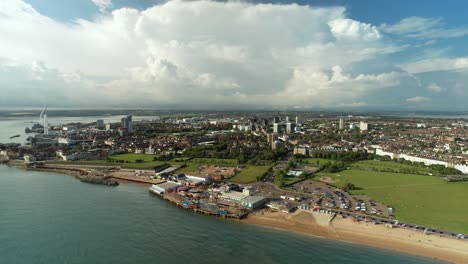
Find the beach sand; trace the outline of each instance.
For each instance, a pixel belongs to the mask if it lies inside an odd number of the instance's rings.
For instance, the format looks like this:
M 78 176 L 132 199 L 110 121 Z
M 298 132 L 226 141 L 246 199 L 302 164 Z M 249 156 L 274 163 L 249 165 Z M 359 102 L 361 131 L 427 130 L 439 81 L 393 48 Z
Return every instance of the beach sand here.
M 374 225 L 370 223 L 358 222 L 353 222 L 350 218 L 344 219 L 338 216 L 330 222 L 331 216 L 326 214 L 314 213 L 310 211 L 299 210 L 294 213 L 290 214 L 279 212 L 272 212 L 262 211 L 251 214 L 241 222 L 282 229 L 309 235 L 350 242 L 407 253 L 415 255 L 447 261 L 455 263 L 468 264 L 468 242 L 451 238 L 441 237 L 437 234 L 426 235 L 421 232 L 400 228 L 389 229 L 383 225 Z

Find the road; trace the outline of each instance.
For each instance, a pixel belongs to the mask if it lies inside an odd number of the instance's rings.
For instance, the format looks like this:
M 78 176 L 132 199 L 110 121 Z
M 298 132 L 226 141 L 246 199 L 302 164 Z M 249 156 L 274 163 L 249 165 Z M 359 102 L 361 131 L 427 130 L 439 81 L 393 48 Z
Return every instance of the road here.
M 292 156 L 293 156 L 293 152 L 288 152 L 288 153 L 284 158 L 279 161 L 277 161 L 277 163 L 273 168 L 273 170 L 269 173 L 267 175 L 264 179 L 263 182 L 270 182 L 270 183 L 274 182 L 274 174 L 276 170 L 284 168 L 288 165 L 287 164 Z

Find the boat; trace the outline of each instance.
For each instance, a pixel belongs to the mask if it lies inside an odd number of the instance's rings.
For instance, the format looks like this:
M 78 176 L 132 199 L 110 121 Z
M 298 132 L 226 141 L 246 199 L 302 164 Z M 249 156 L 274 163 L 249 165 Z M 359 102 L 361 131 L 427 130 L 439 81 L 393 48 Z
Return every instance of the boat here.
M 19 135 L 13 135 L 15 136 L 11 136 L 10 139 L 17 138 L 21 136 Z

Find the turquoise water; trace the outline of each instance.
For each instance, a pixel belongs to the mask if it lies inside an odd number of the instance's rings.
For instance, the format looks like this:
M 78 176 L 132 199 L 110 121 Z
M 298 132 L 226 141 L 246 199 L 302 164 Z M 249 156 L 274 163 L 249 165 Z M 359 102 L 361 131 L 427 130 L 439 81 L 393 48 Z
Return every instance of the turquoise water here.
M 300 235 L 192 213 L 176 207 L 148 193 L 146 187 L 140 185 L 122 184 L 116 188 L 82 183 L 72 177 L 53 173 L 24 171 L 0 164 L 0 263 L 139 263 L 352 263 L 441 263 L 435 261 L 362 246 Z

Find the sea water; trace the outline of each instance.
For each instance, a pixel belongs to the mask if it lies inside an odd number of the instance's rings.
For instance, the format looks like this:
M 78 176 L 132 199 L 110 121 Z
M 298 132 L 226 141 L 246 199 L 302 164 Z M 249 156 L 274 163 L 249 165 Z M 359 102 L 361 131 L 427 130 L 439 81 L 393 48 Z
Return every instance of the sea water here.
M 46 263 L 50 264 L 77 263 L 261 263 L 441 263 L 434 260 L 348 243 L 318 238 L 241 223 L 234 220 L 224 219 L 196 214 L 177 207 L 149 193 L 146 186 L 127 183 L 112 187 L 82 183 L 70 176 L 52 173 L 21 170 L 0 164 L 0 263 Z

